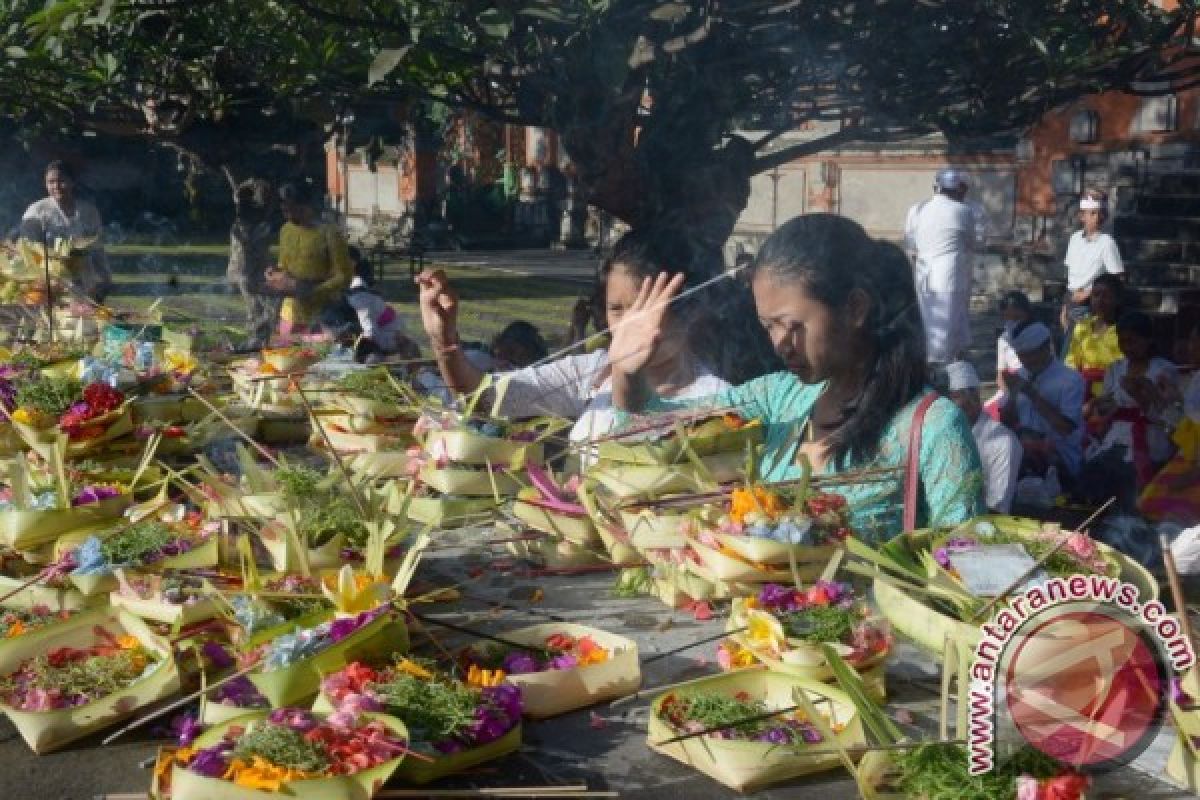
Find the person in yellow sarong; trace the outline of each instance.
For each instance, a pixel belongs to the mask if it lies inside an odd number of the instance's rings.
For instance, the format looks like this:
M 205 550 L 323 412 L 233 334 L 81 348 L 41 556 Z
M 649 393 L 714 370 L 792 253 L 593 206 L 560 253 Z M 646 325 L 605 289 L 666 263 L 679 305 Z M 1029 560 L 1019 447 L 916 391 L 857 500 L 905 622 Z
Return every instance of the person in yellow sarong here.
M 1090 314 L 1074 324 L 1064 361 L 1066 365 L 1080 373 L 1088 384 L 1088 401 L 1104 395 L 1104 378 L 1108 367 L 1123 357 L 1117 339 L 1116 322 L 1118 318 L 1123 287 L 1120 276 L 1106 273 L 1097 277 L 1093 283 L 1089 300 Z
M 346 241 L 335 226 L 322 223 L 313 204 L 311 191 L 303 184 L 287 184 L 280 189 L 281 209 L 286 220 L 280 232 L 278 267 L 267 274 L 267 285 L 277 292 L 287 296 L 282 305 L 280 330 L 281 336 L 310 332 L 317 323 L 322 309 L 338 300 L 353 278 L 353 266 Z

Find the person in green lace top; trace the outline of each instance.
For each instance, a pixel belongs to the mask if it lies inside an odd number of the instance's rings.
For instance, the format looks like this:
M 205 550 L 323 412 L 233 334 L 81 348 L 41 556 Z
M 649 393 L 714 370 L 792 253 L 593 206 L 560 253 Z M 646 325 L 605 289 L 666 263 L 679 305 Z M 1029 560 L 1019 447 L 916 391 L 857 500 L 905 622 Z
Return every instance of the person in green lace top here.
M 749 272 L 757 313 L 788 371 L 770 374 L 704 400 L 667 402 L 652 396 L 640 374 L 662 337 L 661 316 L 682 282 L 665 274 L 644 283 L 626 324 L 617 330 L 610 350 L 614 406 L 631 413 L 701 407 L 730 408 L 765 425 L 766 440 L 759 475 L 767 482 L 799 478 L 804 457 L 819 476 L 866 469 L 887 470 L 866 482 L 836 488 L 848 501 L 857 535 L 874 543 L 896 536 L 903 528 L 904 470 L 914 413 L 928 388 L 924 333 L 908 259 L 896 245 L 872 239 L 858 224 L 836 215 L 814 214 L 793 218 L 766 240 Z M 940 396 L 928 407 L 923 421 L 919 456 L 918 527 L 953 525 L 985 512 L 981 463 L 967 418 L 949 399 Z

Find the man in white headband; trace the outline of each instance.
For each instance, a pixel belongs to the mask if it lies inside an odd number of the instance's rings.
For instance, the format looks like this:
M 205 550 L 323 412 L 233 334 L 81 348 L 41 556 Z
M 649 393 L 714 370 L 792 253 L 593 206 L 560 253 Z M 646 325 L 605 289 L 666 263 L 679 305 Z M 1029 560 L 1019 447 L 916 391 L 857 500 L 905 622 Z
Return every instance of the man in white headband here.
M 1067 277 L 1067 295 L 1063 311 L 1063 325 L 1069 343 L 1072 324 L 1085 315 L 1093 281 L 1101 274 L 1108 273 L 1120 274 L 1124 272 L 1123 264 L 1115 239 L 1100 230 L 1107 218 L 1108 210 L 1107 196 L 1098 189 L 1088 188 L 1081 195 L 1079 206 L 1079 216 L 1082 228 L 1071 236 L 1064 260 Z
M 1041 475 L 1051 466 L 1058 466 L 1061 477 L 1069 481 L 1078 475 L 1081 466 L 1084 434 L 1083 407 L 1086 384 L 1080 375 L 1055 358 L 1050 331 L 1043 323 L 1034 322 L 1020 325 L 1005 333 L 1005 338 L 1017 355 L 1023 367 L 1018 373 L 1000 373 L 999 381 L 1007 396 L 1001 411 L 1001 420 L 1020 437 L 1024 450 L 1023 471 Z
M 969 308 L 974 252 L 980 235 L 975 212 L 964 201 L 969 187 L 965 174 L 955 168 L 938 171 L 934 181 L 934 197 L 910 207 L 905 224 L 906 240 L 915 265 L 914 278 L 921 312 L 926 332 L 928 360 L 933 364 L 944 365 L 958 359 L 970 343 Z
M 969 362 L 959 361 L 946 366 L 948 396 L 964 413 L 970 422 L 983 467 L 986 504 L 991 511 L 997 513 L 1009 513 L 1017 484 L 1022 458 L 1021 443 L 1012 431 L 982 412 L 982 403 L 979 390 L 980 380 L 975 368 Z

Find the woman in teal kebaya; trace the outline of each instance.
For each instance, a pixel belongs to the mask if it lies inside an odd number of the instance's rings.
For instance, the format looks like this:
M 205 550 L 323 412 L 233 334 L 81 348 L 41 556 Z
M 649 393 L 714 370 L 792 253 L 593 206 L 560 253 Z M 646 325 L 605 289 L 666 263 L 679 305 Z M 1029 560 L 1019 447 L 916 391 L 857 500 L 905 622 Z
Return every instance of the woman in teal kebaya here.
M 766 240 L 749 272 L 758 316 L 788 370 L 751 381 L 707 400 L 669 403 L 652 396 L 640 375 L 662 335 L 662 313 L 682 282 L 665 274 L 645 283 L 627 321 L 616 333 L 610 351 L 614 405 L 632 412 L 712 405 L 762 420 L 767 433 L 759 471 L 765 481 L 786 480 L 800 476 L 803 457 L 818 475 L 893 468 L 880 479 L 838 487 L 849 502 L 857 534 L 868 541 L 884 541 L 902 531 L 905 468 L 914 414 L 928 392 L 925 340 L 910 267 L 902 251 L 890 243 L 873 240 L 858 224 L 836 215 L 818 214 L 795 217 Z M 981 465 L 968 420 L 952 402 L 940 397 L 929 404 L 923 420 L 918 458 L 917 526 L 953 525 L 983 512 Z

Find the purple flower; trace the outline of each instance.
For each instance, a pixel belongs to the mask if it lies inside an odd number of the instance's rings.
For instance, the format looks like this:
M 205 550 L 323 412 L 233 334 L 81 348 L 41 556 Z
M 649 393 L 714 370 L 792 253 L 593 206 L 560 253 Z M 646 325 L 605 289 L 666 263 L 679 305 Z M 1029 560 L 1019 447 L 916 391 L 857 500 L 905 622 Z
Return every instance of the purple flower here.
M 757 740 L 776 744 L 787 744 L 791 742 L 791 735 L 787 729 L 782 727 L 774 727 L 763 732 L 756 737 Z
M 170 725 L 171 734 L 175 737 L 180 747 L 188 747 L 202 731 L 203 727 L 194 713 L 188 712 L 177 716 L 173 719 Z
M 192 772 L 211 778 L 220 778 L 227 770 L 229 754 L 232 748 L 232 743 L 223 741 L 216 746 L 204 749 L 196 753 L 188 767 Z
M 529 653 L 524 651 L 515 650 L 506 654 L 502 663 L 502 669 L 509 674 L 526 674 L 541 671 L 541 666 L 535 657 Z
M 498 710 L 511 720 L 516 720 L 521 716 L 523 709 L 522 696 L 520 688 L 511 684 L 502 684 L 495 686 L 482 688 L 482 697 L 487 705 Z
M 387 610 L 387 606 L 382 606 L 374 610 L 363 612 L 354 617 L 336 619 L 331 624 L 329 632 L 330 639 L 335 643 L 349 636 L 376 618 Z
M 1184 689 L 1180 678 L 1177 676 L 1171 678 L 1170 685 L 1170 694 L 1171 702 L 1181 707 L 1190 707 L 1192 704 L 1192 699 Z
M 210 640 L 205 642 L 201 647 L 201 654 L 214 668 L 219 670 L 229 668 L 235 666 L 235 661 L 219 643 Z M 223 689 L 239 681 L 236 680 L 219 688 Z M 244 677 L 240 679 L 249 684 L 250 682 Z M 252 688 L 254 684 L 250 684 Z
M 945 547 L 935 549 L 933 555 L 937 563 L 942 567 L 946 569 L 950 568 L 951 564 L 948 551 Z
M 106 486 L 87 486 L 74 496 L 72 503 L 73 506 L 79 506 L 94 503 L 116 496 L 120 493 L 114 488 Z
M 757 600 L 761 606 L 768 609 L 789 611 L 798 609 L 794 591 L 790 588 L 776 584 L 766 584 L 761 589 Z
M 288 727 L 302 733 L 312 730 L 318 726 L 318 720 L 307 710 L 291 708 L 280 708 L 270 712 L 268 719 L 271 723 Z
M 7 411 L 12 412 L 16 407 L 16 388 L 9 379 L 13 373 L 7 371 L 7 368 L 0 368 L 4 372 L 0 372 L 0 403 Z
M 564 654 L 555 657 L 550 660 L 547 665 L 548 669 L 555 670 L 563 670 L 575 668 L 579 665 L 578 659 L 574 656 L 569 654 Z
M 259 692 L 253 683 L 246 676 L 241 676 L 217 688 L 213 694 L 214 701 L 222 704 L 245 708 L 264 707 L 268 705 L 268 701 Z
M 800 732 L 802 738 L 806 743 L 813 744 L 819 743 L 823 740 L 820 732 L 810 725 L 805 724 L 801 726 Z

